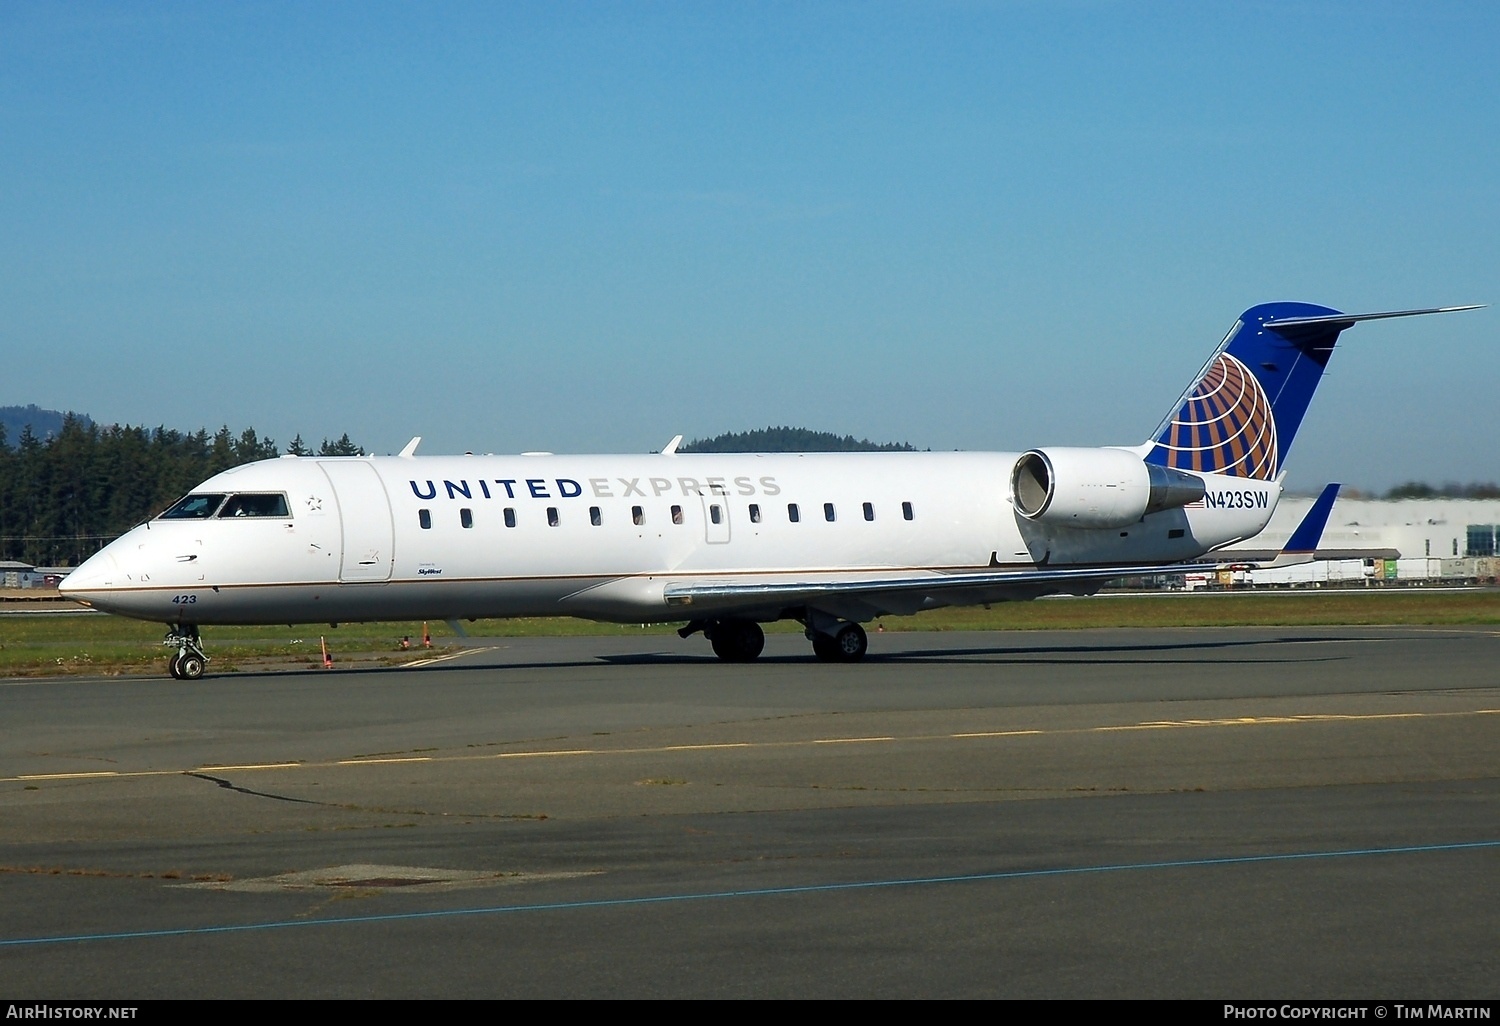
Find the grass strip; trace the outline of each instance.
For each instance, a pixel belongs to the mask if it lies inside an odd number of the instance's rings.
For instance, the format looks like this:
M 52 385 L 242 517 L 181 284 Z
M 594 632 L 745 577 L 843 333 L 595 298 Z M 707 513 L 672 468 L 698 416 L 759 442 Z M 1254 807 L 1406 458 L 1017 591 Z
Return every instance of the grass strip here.
M 1371 588 L 1367 589 L 1267 592 L 1120 594 L 939 610 L 878 620 L 886 632 L 1178 627 L 1413 625 L 1500 625 L 1500 589 Z M 160 672 L 165 662 L 164 626 L 106 615 L 81 613 L 77 615 L 0 615 L 0 676 Z M 203 628 L 204 640 L 218 673 L 240 663 L 284 662 L 321 665 L 321 639 L 325 637 L 337 663 L 357 656 L 367 662 L 399 662 L 421 657 L 422 622 L 394 623 Z M 678 624 L 618 625 L 561 617 L 545 618 L 483 619 L 463 626 L 475 638 L 669 635 Z M 435 648 L 446 649 L 456 638 L 445 622 L 427 623 Z M 797 633 L 803 629 L 796 623 L 784 622 L 766 627 L 772 633 Z M 401 637 L 410 637 L 413 651 L 400 650 Z

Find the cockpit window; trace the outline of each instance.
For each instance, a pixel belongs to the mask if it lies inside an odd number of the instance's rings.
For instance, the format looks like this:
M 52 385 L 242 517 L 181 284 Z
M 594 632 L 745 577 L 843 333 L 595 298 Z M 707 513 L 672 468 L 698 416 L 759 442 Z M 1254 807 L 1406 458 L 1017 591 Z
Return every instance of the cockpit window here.
M 199 494 L 190 494 L 181 499 L 161 515 L 160 519 L 203 519 L 211 517 L 226 497 L 223 493 L 214 494 L 203 493 Z
M 240 493 L 231 496 L 218 513 L 218 518 L 266 517 L 290 517 L 286 496 L 281 493 Z

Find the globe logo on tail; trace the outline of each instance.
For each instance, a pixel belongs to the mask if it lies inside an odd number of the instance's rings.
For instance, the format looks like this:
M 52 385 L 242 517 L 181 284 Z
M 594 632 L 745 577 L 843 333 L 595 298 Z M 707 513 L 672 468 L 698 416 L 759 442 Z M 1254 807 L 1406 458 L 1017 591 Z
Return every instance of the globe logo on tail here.
M 1225 352 L 1218 355 L 1156 443 L 1165 451 L 1165 465 L 1178 469 L 1268 480 L 1276 475 L 1278 460 L 1276 426 L 1270 402 L 1258 380 L 1242 362 Z

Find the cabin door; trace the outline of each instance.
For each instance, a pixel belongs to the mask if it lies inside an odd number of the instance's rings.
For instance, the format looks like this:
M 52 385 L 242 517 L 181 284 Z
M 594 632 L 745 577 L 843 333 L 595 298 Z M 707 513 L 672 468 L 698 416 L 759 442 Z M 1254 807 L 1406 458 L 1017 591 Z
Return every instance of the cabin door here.
M 342 534 L 341 582 L 378 582 L 390 579 L 393 563 L 393 523 L 390 504 L 383 484 L 371 464 L 361 461 L 319 461 L 332 486 L 338 503 Z
M 712 488 L 706 494 L 700 493 L 703 506 L 706 541 L 711 544 L 724 544 L 730 541 L 730 510 L 727 493 L 723 489 Z

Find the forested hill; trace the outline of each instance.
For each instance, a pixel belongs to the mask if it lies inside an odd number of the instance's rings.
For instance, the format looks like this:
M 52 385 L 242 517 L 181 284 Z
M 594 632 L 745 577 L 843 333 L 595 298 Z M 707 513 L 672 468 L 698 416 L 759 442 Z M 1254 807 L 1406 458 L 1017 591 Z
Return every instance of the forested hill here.
M 680 447 L 679 451 L 684 453 L 809 452 L 916 451 L 909 443 L 875 443 L 865 439 L 856 439 L 850 435 L 843 436 L 801 428 L 768 426 L 764 429 L 727 433 L 706 439 L 696 439 Z
M 29 425 L 33 434 L 42 439 L 54 437 L 61 431 L 65 418 L 74 417 L 86 425 L 92 422 L 88 417 L 78 414 L 40 408 L 33 404 L 25 406 L 0 406 L 0 427 L 4 430 L 5 436 L 12 440 L 19 439 Z
M 236 436 L 226 426 L 215 433 L 114 425 L 102 428 L 83 417 L 66 415 L 55 434 L 44 438 L 35 425 L 12 438 L 0 423 L 0 560 L 19 560 L 36 565 L 59 566 L 75 565 L 116 536 L 156 514 L 207 477 L 239 464 L 280 455 L 277 445 L 248 428 Z M 363 449 L 344 435 L 337 442 L 324 441 L 317 455 L 363 455 Z M 298 436 L 287 451 L 314 455 Z

